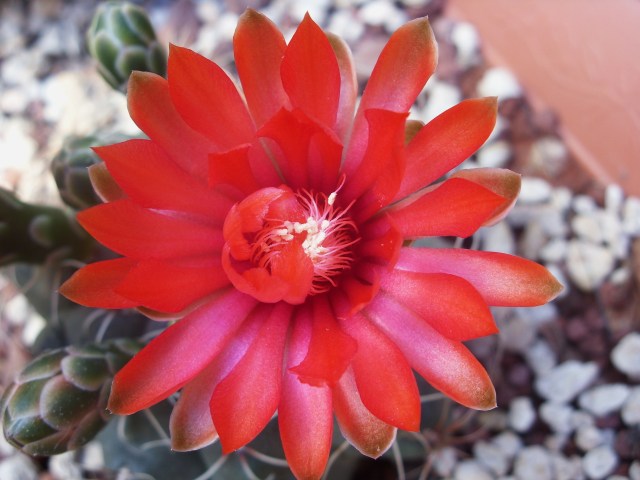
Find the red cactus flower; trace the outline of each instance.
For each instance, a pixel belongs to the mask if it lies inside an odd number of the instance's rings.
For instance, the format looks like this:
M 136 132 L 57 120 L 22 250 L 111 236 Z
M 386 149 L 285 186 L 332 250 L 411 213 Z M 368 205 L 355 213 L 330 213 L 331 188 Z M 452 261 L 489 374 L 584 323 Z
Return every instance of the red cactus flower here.
M 412 248 L 411 239 L 433 236 L 468 236 L 505 215 L 519 192 L 520 176 L 500 168 L 463 171 L 430 185 L 477 150 L 492 131 L 496 116 L 495 98 L 463 101 L 421 128 L 406 119 L 409 109 L 436 66 L 437 48 L 427 19 L 413 20 L 394 33 L 379 58 L 356 111 L 357 88 L 351 55 L 343 40 L 323 32 L 307 15 L 288 44 L 268 18 L 250 9 L 241 17 L 234 38 L 235 60 L 244 95 L 217 65 L 188 49 L 171 47 L 167 80 L 150 73 L 134 72 L 128 86 L 128 103 L 132 118 L 149 137 L 95 149 L 107 167 L 93 172 L 96 187 L 107 202 L 77 215 L 85 230 L 122 257 L 87 265 L 62 286 L 61 293 L 80 304 L 105 308 L 140 308 L 151 315 L 182 318 L 149 343 L 115 378 L 109 405 L 113 412 L 127 415 L 148 407 L 182 389 L 171 419 L 172 446 L 177 450 L 197 449 L 219 438 L 225 453 L 251 442 L 277 411 L 284 452 L 297 478 L 317 478 L 322 474 L 330 451 L 333 413 L 344 436 L 363 453 L 377 458 L 392 444 L 396 429 L 418 430 L 421 404 L 412 369 L 449 397 L 473 409 L 493 409 L 496 395 L 486 371 L 462 342 L 497 332 L 488 306 L 532 306 L 548 302 L 562 288 L 543 267 L 515 256 L 458 249 Z

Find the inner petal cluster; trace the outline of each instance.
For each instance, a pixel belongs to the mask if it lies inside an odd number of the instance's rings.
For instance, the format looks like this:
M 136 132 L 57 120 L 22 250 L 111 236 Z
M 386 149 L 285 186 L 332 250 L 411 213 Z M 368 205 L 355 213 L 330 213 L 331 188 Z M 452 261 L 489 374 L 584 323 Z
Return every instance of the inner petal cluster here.
M 336 205 L 337 191 L 328 195 L 304 190 L 293 192 L 287 187 L 262 189 L 250 195 L 232 208 L 226 219 L 223 231 L 226 243 L 223 252 L 223 265 L 231 282 L 240 290 L 262 301 L 273 302 L 283 300 L 293 304 L 302 303 L 307 296 L 325 292 L 337 285 L 340 275 L 351 267 L 354 258 L 352 246 L 359 241 L 357 227 L 348 214 L 350 206 L 341 209 Z

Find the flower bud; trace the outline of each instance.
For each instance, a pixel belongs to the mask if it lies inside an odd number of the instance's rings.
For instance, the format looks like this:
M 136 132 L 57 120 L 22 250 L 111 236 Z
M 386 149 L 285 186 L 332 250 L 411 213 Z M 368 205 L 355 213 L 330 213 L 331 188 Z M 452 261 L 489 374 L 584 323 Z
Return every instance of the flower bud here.
M 166 74 L 166 53 L 157 40 L 155 32 L 145 11 L 139 7 L 127 2 L 106 2 L 98 7 L 87 34 L 87 41 L 90 54 L 97 60 L 99 72 L 111 86 L 118 90 L 125 91 L 130 73 L 135 70 L 153 72 L 163 76 Z

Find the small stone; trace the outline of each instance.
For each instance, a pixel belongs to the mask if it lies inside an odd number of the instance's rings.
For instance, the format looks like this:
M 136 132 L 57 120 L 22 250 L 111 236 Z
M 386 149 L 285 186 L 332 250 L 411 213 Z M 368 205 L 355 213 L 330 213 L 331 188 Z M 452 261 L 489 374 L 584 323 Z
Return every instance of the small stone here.
M 611 355 L 611 361 L 618 370 L 632 378 L 636 379 L 640 379 L 640 333 L 636 332 L 632 332 L 623 337 L 620 341 L 613 349 Z
M 590 426 L 595 426 L 595 420 L 592 415 L 586 412 L 579 410 L 573 412 L 571 419 L 571 423 L 572 429 L 577 429 L 581 427 Z
M 330 16 L 330 21 L 326 30 L 339 36 L 348 42 L 355 42 L 361 37 L 365 30 L 365 27 L 363 23 L 357 20 L 355 12 L 350 9 L 340 9 Z
M 498 409 L 482 412 L 478 417 L 479 423 L 485 428 L 492 431 L 501 431 L 508 427 L 509 423 L 509 418 L 507 413 L 503 411 Z
M 575 360 L 569 360 L 556 367 L 548 373 L 538 378 L 535 384 L 536 391 L 547 400 L 558 403 L 565 403 L 570 401 L 594 381 L 598 374 L 598 365 L 594 362 L 583 363 Z
M 629 476 L 631 480 L 640 480 L 640 460 L 635 460 L 637 461 L 632 462 L 629 469 Z
M 477 460 L 493 473 L 497 475 L 502 475 L 506 474 L 509 468 L 509 464 L 508 459 L 503 450 L 502 450 L 495 444 L 484 441 L 480 441 L 473 444 L 473 453 Z
M 615 261 L 614 256 L 610 250 L 604 247 L 583 240 L 573 239 L 569 242 L 567 261 L 567 268 L 571 278 L 579 288 L 585 291 L 592 291 L 599 287 L 606 277 L 610 274 L 613 269 Z
M 550 426 L 553 431 L 561 433 L 570 433 L 572 430 L 571 420 L 574 409 L 568 405 L 549 402 L 545 402 L 540 406 L 539 413 L 542 420 Z
M 546 437 L 543 444 L 550 452 L 559 452 L 563 450 L 567 444 L 569 438 L 569 434 L 565 433 L 554 432 Z
M 601 243 L 604 239 L 604 235 L 600 225 L 596 217 L 591 214 L 577 214 L 571 221 L 571 226 L 574 232 L 580 237 L 593 243 Z
M 581 394 L 579 398 L 579 404 L 581 408 L 588 411 L 598 417 L 607 415 L 620 409 L 630 394 L 630 389 L 626 384 L 610 384 L 597 386 Z
M 374 0 L 364 4 L 362 8 L 359 11 L 359 16 L 364 23 L 374 26 L 384 26 L 388 32 L 392 32 L 400 26 L 406 21 L 406 15 L 404 15 L 402 11 L 395 7 L 393 3 L 385 0 Z
M 450 477 L 452 474 L 457 462 L 457 454 L 455 448 L 451 447 L 445 447 L 434 451 L 432 456 L 434 469 L 436 473 L 442 477 Z
M 511 254 L 516 254 L 516 249 L 515 238 L 513 232 L 506 221 L 501 221 L 491 227 L 481 231 L 482 239 L 482 248 L 486 251 L 497 252 Z
M 513 74 L 507 69 L 498 67 L 494 67 L 487 70 L 476 86 L 477 90 L 478 96 L 484 97 L 489 96 L 496 96 L 502 101 L 509 98 L 519 98 L 522 94 L 522 88 Z
M 497 140 L 484 146 L 477 152 L 476 156 L 478 163 L 481 167 L 494 168 L 502 168 L 506 166 L 512 155 L 511 147 L 509 143 L 503 140 Z
M 569 227 L 563 213 L 547 203 L 544 208 L 540 210 L 539 214 L 536 220 L 541 226 L 546 235 L 552 238 L 560 238 L 564 239 L 569 233 Z
M 546 340 L 538 339 L 531 345 L 529 347 L 524 353 L 525 358 L 528 365 L 534 372 L 538 376 L 546 374 L 556 366 L 557 361 L 555 353 Z
M 551 204 L 554 208 L 563 213 L 567 211 L 571 206 L 573 195 L 570 189 L 566 187 L 558 187 L 553 189 L 551 200 Z
M 74 460 L 75 452 L 65 452 L 65 453 L 50 457 L 49 462 L 49 470 L 54 479 L 59 480 L 83 480 L 82 472 L 79 464 Z
M 536 331 L 535 326 L 532 321 L 521 315 L 516 314 L 512 316 L 504 321 L 500 318 L 496 318 L 500 330 L 499 332 L 500 338 L 505 348 L 510 351 L 521 352 L 525 351 L 528 347 L 536 339 Z
M 509 418 L 509 424 L 516 432 L 527 432 L 533 425 L 536 419 L 536 413 L 532 402 L 529 397 L 517 397 L 510 403 Z
M 628 197 L 624 203 L 623 214 L 623 231 L 627 234 L 633 236 L 640 236 L 640 199 L 635 197 Z
M 542 446 L 529 446 L 522 449 L 518 455 L 515 462 L 514 471 L 516 478 L 520 479 L 553 480 L 553 473 L 551 467 L 551 460 L 547 451 Z
M 576 213 L 581 214 L 588 214 L 593 212 L 598 209 L 597 205 L 594 199 L 587 195 L 576 195 L 573 199 L 573 209 Z
M 446 110 L 452 107 L 460 102 L 462 98 L 462 94 L 460 90 L 457 86 L 446 82 L 440 81 L 434 77 L 431 78 L 425 88 L 429 95 L 425 106 L 417 117 L 424 122 L 427 123 Z
M 606 187 L 605 191 L 605 195 L 604 204 L 606 210 L 616 215 L 620 214 L 624 201 L 624 192 L 620 185 L 615 184 L 611 184 Z
M 525 228 L 520 243 L 520 248 L 524 257 L 536 260 L 539 258 L 539 253 L 548 241 L 548 239 L 544 232 L 543 228 L 538 221 L 531 221 Z
M 37 468 L 30 458 L 21 454 L 15 454 L 0 461 L 0 478 L 4 479 L 21 480 L 38 480 L 39 476 Z
M 618 463 L 618 458 L 616 454 L 610 446 L 603 445 L 590 450 L 583 458 L 582 463 L 584 471 L 588 477 L 593 480 L 602 479 L 613 472 Z
M 577 429 L 575 435 L 575 443 L 582 451 L 586 452 L 605 443 L 605 438 L 601 430 L 593 425 L 589 426 L 583 426 Z
M 549 136 L 538 139 L 532 145 L 530 152 L 530 161 L 531 165 L 546 173 L 548 176 L 553 177 L 562 172 L 566 168 L 568 157 L 568 152 L 564 143 L 558 138 Z
M 630 393 L 625 402 L 622 408 L 621 415 L 622 419 L 626 425 L 633 426 L 640 425 L 640 386 L 632 388 Z
M 522 181 L 520 194 L 517 201 L 524 204 L 534 204 L 546 202 L 550 199 L 552 191 L 551 185 L 546 181 L 540 178 L 532 177 L 523 177 Z
M 456 49 L 458 63 L 462 68 L 466 68 L 472 66 L 478 62 L 478 53 L 480 42 L 479 36 L 475 27 L 471 23 L 461 21 L 455 24 L 451 33 L 451 39 Z
M 523 445 L 522 441 L 520 437 L 514 433 L 510 431 L 503 431 L 492 438 L 492 442 L 510 459 L 514 457 L 521 449 Z
M 478 462 L 474 460 L 466 460 L 461 462 L 456 466 L 453 477 L 454 480 L 492 480 L 493 476 Z
M 565 239 L 561 238 L 555 238 L 546 243 L 540 250 L 538 255 L 541 260 L 547 262 L 558 263 L 562 261 L 567 257 L 568 249 L 568 243 Z
M 569 458 L 558 452 L 550 453 L 551 465 L 554 475 L 554 480 L 575 480 L 583 478 L 581 461 L 580 457 L 576 456 Z

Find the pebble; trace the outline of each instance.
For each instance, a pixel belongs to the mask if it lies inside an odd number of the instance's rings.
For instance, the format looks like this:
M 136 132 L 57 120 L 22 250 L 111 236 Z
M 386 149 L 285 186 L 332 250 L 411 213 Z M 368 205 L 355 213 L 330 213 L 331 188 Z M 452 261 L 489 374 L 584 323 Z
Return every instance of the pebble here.
M 505 319 L 497 317 L 496 321 L 500 330 L 499 335 L 505 349 L 516 352 L 523 352 L 532 344 L 536 337 L 536 331 L 534 323 L 529 319 L 517 313 Z
M 462 93 L 458 87 L 447 82 L 439 81 L 436 77 L 432 77 L 424 88 L 429 94 L 427 103 L 418 115 L 418 119 L 427 123 L 446 110 L 452 107 L 460 102 L 462 98 Z
M 489 228 L 483 229 L 481 230 L 482 240 L 482 250 L 511 254 L 516 254 L 516 244 L 513 232 L 506 221 L 501 221 Z
M 582 451 L 587 452 L 605 443 L 605 437 L 600 429 L 592 425 L 588 426 L 584 426 L 577 429 L 574 438 L 576 444 Z
M 605 195 L 604 204 L 606 210 L 616 215 L 620 215 L 624 201 L 624 191 L 619 185 L 615 184 L 611 184 L 606 187 L 605 191 Z
M 524 257 L 535 260 L 539 257 L 539 253 L 546 243 L 548 239 L 545 234 L 542 226 L 536 219 L 527 224 L 520 241 L 520 249 Z
M 393 3 L 386 0 L 374 0 L 364 4 L 359 11 L 359 16 L 364 23 L 374 26 L 383 26 L 387 32 L 392 33 L 406 22 L 407 18 L 404 12 L 395 7 Z M 310 1 L 309 3 L 314 3 Z
M 511 460 L 521 449 L 523 445 L 522 439 L 518 435 L 513 432 L 509 430 L 505 430 L 493 437 L 492 442 Z
M 586 412 L 580 410 L 576 410 L 572 415 L 571 420 L 571 425 L 573 429 L 576 429 L 582 427 L 595 425 L 595 421 L 594 417 L 590 414 Z
M 584 363 L 576 360 L 569 360 L 559 365 L 545 375 L 539 377 L 535 383 L 536 390 L 541 396 L 547 400 L 558 403 L 565 403 L 570 401 L 585 389 L 594 381 L 598 374 L 598 365 L 594 362 L 588 362 Z
M 478 462 L 474 460 L 466 460 L 457 464 L 454 471 L 453 480 L 492 480 L 493 476 Z
M 538 338 L 524 353 L 525 359 L 528 365 L 534 373 L 538 376 L 546 374 L 555 367 L 557 361 L 555 352 L 554 352 L 547 341 Z
M 632 378 L 636 379 L 640 379 L 640 333 L 636 332 L 632 332 L 623 337 L 620 341 L 613 349 L 611 353 L 611 361 L 618 370 Z
M 532 145 L 530 152 L 529 160 L 532 166 L 536 167 L 551 177 L 556 176 L 565 169 L 567 163 L 568 155 L 567 149 L 564 143 L 559 139 L 555 137 L 544 137 L 535 141 Z
M 553 190 L 551 197 L 551 204 L 554 208 L 560 212 L 564 213 L 568 211 L 571 206 L 573 195 L 570 189 L 566 187 L 558 187 Z
M 434 469 L 436 473 L 442 477 L 450 477 L 452 474 L 457 463 L 457 454 L 455 448 L 451 447 L 443 447 L 433 452 L 432 456 Z
M 625 424 L 629 426 L 635 426 L 640 425 L 640 385 L 632 388 L 621 410 L 621 417 Z
M 635 197 L 630 197 L 625 200 L 623 211 L 623 231 L 627 234 L 633 236 L 640 236 L 640 199 Z
M 551 460 L 548 451 L 540 446 L 535 445 L 523 448 L 517 456 L 514 467 L 514 473 L 516 478 L 520 480 L 527 480 L 531 479 L 542 480 L 551 480 L 554 478 L 551 466 Z
M 546 202 L 551 199 L 552 187 L 546 180 L 535 177 L 523 177 L 522 180 L 520 194 L 517 201 L 524 204 L 536 204 Z
M 522 94 L 522 89 L 515 76 L 509 70 L 499 67 L 494 67 L 487 70 L 479 81 L 476 88 L 478 96 L 482 97 L 491 96 L 497 96 L 500 101 L 510 98 L 519 98 Z
M 592 291 L 599 287 L 604 280 L 612 272 L 615 262 L 615 258 L 612 252 L 608 249 L 604 247 L 584 240 L 576 239 L 571 239 L 568 246 L 567 265 L 568 274 L 579 288 L 585 291 Z
M 75 452 L 66 452 L 62 454 L 50 457 L 49 462 L 49 470 L 52 476 L 56 480 L 83 480 L 83 475 L 79 464 L 74 460 Z
M 616 454 L 610 446 L 602 445 L 591 450 L 583 457 L 582 464 L 584 471 L 589 479 L 596 480 L 602 479 L 613 472 L 618 463 L 618 458 Z
M 478 62 L 478 52 L 480 44 L 480 39 L 476 28 L 471 24 L 467 22 L 456 22 L 451 33 L 451 39 L 456 49 L 457 56 L 456 59 L 458 63 L 463 69 L 472 66 Z
M 593 212 L 597 210 L 598 206 L 593 198 L 587 195 L 580 194 L 574 196 L 572 204 L 573 209 L 576 213 L 581 214 L 588 214 Z
M 365 30 L 364 24 L 356 19 L 354 10 L 337 10 L 331 17 L 326 30 L 339 36 L 348 42 L 355 42 L 361 37 Z
M 545 402 L 540 406 L 539 411 L 540 417 L 546 424 L 550 426 L 553 431 L 560 433 L 570 433 L 573 428 L 571 422 L 571 420 L 574 410 L 570 405 L 549 402 Z
M 545 262 L 558 263 L 562 261 L 567 257 L 568 249 L 568 243 L 565 239 L 561 238 L 555 238 L 546 243 L 538 252 L 538 256 L 541 260 Z
M 571 219 L 571 227 L 577 236 L 594 243 L 600 243 L 604 241 L 604 233 L 596 216 L 592 214 L 578 214 Z
M 510 467 L 508 458 L 504 451 L 498 446 L 496 444 L 485 441 L 480 441 L 473 444 L 473 453 L 477 460 L 489 470 L 496 475 L 505 475 Z
M 502 140 L 498 140 L 487 144 L 486 144 L 477 152 L 476 156 L 478 163 L 481 167 L 492 168 L 502 168 L 506 166 L 512 155 L 511 147 L 508 142 Z
M 510 405 L 509 416 L 508 415 L 509 424 L 513 430 L 521 433 L 529 431 L 536 419 L 536 412 L 530 397 L 518 397 L 513 399 Z
M 0 478 L 4 479 L 21 480 L 38 480 L 39 477 L 37 468 L 30 458 L 22 454 L 15 454 L 1 461 L 0 462 Z
M 593 414 L 598 417 L 604 416 L 620 409 L 627 399 L 630 393 L 630 387 L 624 384 L 619 383 L 615 384 L 601 385 L 593 388 L 581 394 L 579 398 L 579 404 L 581 408 Z
M 637 461 L 632 462 L 629 469 L 629 476 L 631 480 L 640 480 L 640 460 L 635 460 Z
M 554 473 L 553 480 L 577 480 L 583 477 L 581 462 L 581 459 L 577 456 L 573 456 L 569 458 L 558 452 L 554 452 L 550 454 L 551 467 Z

